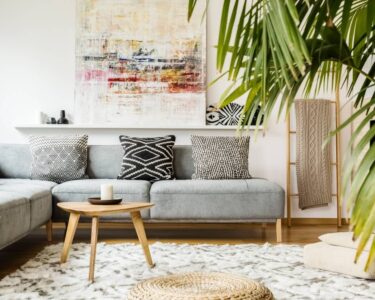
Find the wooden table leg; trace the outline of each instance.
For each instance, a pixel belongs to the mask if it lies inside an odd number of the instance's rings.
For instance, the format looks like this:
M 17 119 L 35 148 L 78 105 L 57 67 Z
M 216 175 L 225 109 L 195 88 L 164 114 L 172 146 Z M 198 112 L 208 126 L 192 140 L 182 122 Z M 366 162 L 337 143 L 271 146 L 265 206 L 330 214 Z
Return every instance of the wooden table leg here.
M 91 247 L 90 264 L 89 275 L 89 279 L 92 283 L 94 280 L 95 263 L 96 255 L 96 249 L 98 237 L 99 218 L 97 217 L 93 217 L 92 220 L 91 240 Z
M 76 230 L 80 216 L 80 215 L 75 213 L 71 213 L 69 219 L 68 227 L 67 230 L 64 243 L 63 248 L 61 255 L 61 263 L 65 263 L 67 259 L 68 255 Z
M 150 267 L 154 266 L 149 248 L 147 239 L 141 215 L 139 211 L 134 211 L 136 212 L 131 212 L 132 221 L 134 225 L 138 238 L 142 246 L 146 260 Z

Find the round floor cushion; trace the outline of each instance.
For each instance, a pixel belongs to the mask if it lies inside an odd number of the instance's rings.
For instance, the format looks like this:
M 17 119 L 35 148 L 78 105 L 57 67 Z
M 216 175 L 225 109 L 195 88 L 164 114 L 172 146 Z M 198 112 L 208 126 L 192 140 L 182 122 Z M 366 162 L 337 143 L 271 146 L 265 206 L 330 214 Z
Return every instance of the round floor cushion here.
M 149 300 L 173 299 L 177 300 L 220 299 L 263 300 L 269 300 L 273 299 L 273 295 L 269 289 L 260 283 L 247 278 L 225 273 L 189 273 L 153 278 L 142 282 L 133 287 L 129 293 L 128 300 L 142 299 Z

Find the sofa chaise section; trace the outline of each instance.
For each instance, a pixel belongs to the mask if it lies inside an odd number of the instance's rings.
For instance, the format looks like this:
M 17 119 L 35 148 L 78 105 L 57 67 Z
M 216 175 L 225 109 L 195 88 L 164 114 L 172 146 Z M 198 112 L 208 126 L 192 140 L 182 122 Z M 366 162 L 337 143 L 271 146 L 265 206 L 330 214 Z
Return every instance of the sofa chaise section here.
M 0 144 L 0 236 L 0 249 L 3 248 L 25 236 L 33 230 L 44 224 L 47 224 L 47 236 L 50 241 L 52 230 L 51 224 L 52 208 L 52 198 L 51 189 L 57 184 L 53 182 L 36 180 L 30 180 L 31 168 L 31 162 L 32 160 L 29 145 L 23 144 Z
M 0 249 L 21 238 L 36 228 L 47 223 L 51 219 L 52 213 L 52 201 L 51 188 L 57 184 L 52 182 L 31 180 L 27 179 L 0 179 Z
M 29 203 L 30 207 L 30 212 L 31 216 L 30 225 L 31 230 L 36 228 L 44 224 L 51 218 L 52 214 L 52 198 L 51 189 L 58 184 L 47 181 L 32 180 L 26 179 L 0 179 L 0 191 L 12 192 L 27 199 Z
M 29 232 L 30 226 L 30 206 L 28 200 L 16 193 L 3 191 L 0 191 L 0 249 L 1 249 L 23 237 Z

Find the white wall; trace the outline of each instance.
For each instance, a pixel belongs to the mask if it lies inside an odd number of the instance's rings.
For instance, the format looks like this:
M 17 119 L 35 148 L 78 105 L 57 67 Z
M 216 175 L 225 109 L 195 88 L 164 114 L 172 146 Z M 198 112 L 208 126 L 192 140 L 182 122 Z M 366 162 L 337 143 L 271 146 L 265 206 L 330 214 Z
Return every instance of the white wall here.
M 68 113 L 68 118 L 73 119 L 75 67 L 75 0 L 0 0 L 0 143 L 25 143 L 28 134 L 65 134 L 86 132 L 90 135 L 89 144 L 117 144 L 119 134 L 144 136 L 170 134 L 176 134 L 178 144 L 188 144 L 190 134 L 217 134 L 224 135 L 236 133 L 229 131 L 203 131 L 195 132 L 187 130 L 161 130 L 157 131 L 133 130 L 111 130 L 107 129 L 95 130 L 25 130 L 19 131 L 14 128 L 15 124 L 35 123 L 35 111 L 42 111 L 50 115 L 57 116 L 60 109 L 65 109 Z M 254 176 L 267 178 L 285 187 L 286 179 L 286 128 L 282 119 L 278 124 L 275 117 L 270 122 L 266 135 L 259 134 L 258 138 L 252 140 L 250 158 L 251 172 Z M 221 5 L 221 1 L 211 1 L 208 13 L 208 26 L 207 37 L 208 43 L 207 62 L 208 82 L 217 76 L 215 68 L 215 50 L 212 46 L 216 43 Z M 327 208 L 318 208 L 305 211 L 299 211 L 296 201 L 293 206 L 293 217 L 335 217 L 336 208 L 334 203 Z M 208 90 L 208 103 L 214 103 L 218 101 L 220 93 L 224 90 L 226 83 L 224 79 L 218 84 Z

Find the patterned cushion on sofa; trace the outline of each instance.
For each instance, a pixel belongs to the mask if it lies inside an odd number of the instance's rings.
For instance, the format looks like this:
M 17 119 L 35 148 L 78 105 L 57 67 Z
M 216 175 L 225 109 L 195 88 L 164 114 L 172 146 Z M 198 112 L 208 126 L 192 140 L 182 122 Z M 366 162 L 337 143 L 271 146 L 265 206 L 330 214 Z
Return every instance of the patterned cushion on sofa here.
M 249 141 L 251 137 L 207 136 L 192 136 L 192 152 L 194 163 L 195 172 L 192 176 L 193 179 L 247 179 L 251 178 L 248 167 Z
M 87 134 L 82 136 L 53 136 L 49 137 L 45 136 L 29 136 L 31 155 L 32 153 L 32 163 L 31 178 L 50 181 L 60 183 L 71 180 L 86 178 L 87 156 L 87 144 L 88 138 Z
M 123 160 L 120 174 L 119 174 L 118 179 L 125 179 L 146 180 L 152 182 L 160 180 L 174 179 L 173 158 L 173 147 L 175 143 L 175 136 L 169 135 L 164 137 L 142 138 L 123 136 L 119 136 L 124 152 Z

